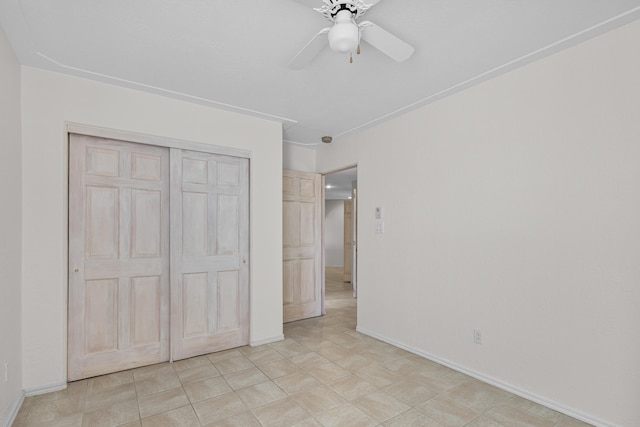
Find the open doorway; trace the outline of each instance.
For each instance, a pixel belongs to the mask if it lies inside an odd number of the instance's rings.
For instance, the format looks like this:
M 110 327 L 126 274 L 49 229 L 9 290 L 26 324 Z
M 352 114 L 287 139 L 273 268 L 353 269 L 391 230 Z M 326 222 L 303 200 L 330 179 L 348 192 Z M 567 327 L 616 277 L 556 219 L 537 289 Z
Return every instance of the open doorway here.
M 331 305 L 331 301 L 346 300 L 352 300 L 357 297 L 357 167 L 346 169 L 324 174 L 324 217 L 323 238 L 325 285 L 325 300 L 327 305 Z

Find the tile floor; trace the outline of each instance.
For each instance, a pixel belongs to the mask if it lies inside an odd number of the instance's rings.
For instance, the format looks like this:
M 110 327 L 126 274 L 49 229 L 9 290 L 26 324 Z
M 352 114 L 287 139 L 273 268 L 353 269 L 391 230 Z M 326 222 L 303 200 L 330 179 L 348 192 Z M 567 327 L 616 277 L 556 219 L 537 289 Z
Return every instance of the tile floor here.
M 448 426 L 493 427 L 531 426 L 540 427 L 585 427 L 583 423 L 387 344 L 355 332 L 356 306 L 350 287 L 341 282 L 337 271 L 329 270 L 327 277 L 327 316 L 286 324 L 284 341 L 254 348 L 244 347 L 185 360 L 140 368 L 72 383 L 63 391 L 26 398 L 14 424 L 18 426 L 221 426 L 332 426 L 443 427 Z

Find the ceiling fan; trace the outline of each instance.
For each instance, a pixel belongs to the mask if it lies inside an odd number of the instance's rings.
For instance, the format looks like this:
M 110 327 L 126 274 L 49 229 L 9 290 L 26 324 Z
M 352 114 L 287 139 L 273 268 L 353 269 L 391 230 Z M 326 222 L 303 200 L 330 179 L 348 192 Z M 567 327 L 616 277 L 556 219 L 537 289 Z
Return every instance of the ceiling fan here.
M 323 6 L 313 9 L 326 17 L 334 25 L 319 31 L 295 56 L 288 65 L 293 69 L 300 69 L 310 63 L 328 44 L 333 51 L 344 54 L 350 54 L 350 62 L 354 52 L 360 54 L 360 41 L 363 40 L 398 62 L 403 62 L 410 58 L 414 51 L 413 47 L 370 21 L 356 22 L 361 17 L 380 0 L 352 0 L 323 0 Z

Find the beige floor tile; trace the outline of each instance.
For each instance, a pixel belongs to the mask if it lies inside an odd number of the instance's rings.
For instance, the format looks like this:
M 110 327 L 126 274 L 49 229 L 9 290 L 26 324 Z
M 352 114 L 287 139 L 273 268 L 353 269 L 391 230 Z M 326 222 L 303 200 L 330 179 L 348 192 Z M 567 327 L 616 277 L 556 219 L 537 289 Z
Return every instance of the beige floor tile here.
M 327 341 L 326 343 L 322 343 L 315 351 L 320 355 L 331 361 L 333 361 L 347 357 L 353 354 L 351 351 L 335 344 Z
M 329 385 L 329 387 L 349 402 L 360 396 L 371 393 L 379 389 L 368 382 L 354 375 L 349 376 L 341 379 Z
M 322 424 L 315 419 L 311 417 L 308 418 L 302 421 L 296 423 L 291 426 L 292 427 L 323 427 Z
M 269 381 L 269 378 L 260 370 L 254 367 L 243 371 L 237 372 L 224 376 L 225 379 L 229 384 L 233 390 L 237 390 L 254 385 L 264 382 Z
M 212 364 L 207 355 L 199 356 L 181 360 L 173 362 L 173 367 L 176 372 L 201 366 L 208 366 Z
M 207 355 L 208 359 L 214 364 L 226 359 L 244 356 L 242 350 L 244 347 L 239 348 L 231 349 L 213 353 Z
M 218 377 L 222 374 L 210 363 L 209 364 L 197 366 L 178 371 L 177 373 L 180 380 L 182 384 L 186 384 L 212 378 Z
M 390 419 L 410 409 L 409 406 L 389 395 L 383 392 L 374 392 L 357 398 L 351 402 L 351 403 L 376 420 L 381 423 Z
M 290 360 L 299 367 L 304 370 L 307 370 L 319 365 L 324 364 L 329 362 L 329 360 L 321 356 L 317 353 L 313 352 L 309 352 L 304 354 L 292 357 Z
M 272 348 L 279 353 L 285 357 L 290 358 L 307 353 L 311 351 L 310 349 L 298 343 L 294 340 L 286 340 L 281 342 L 283 344 L 277 345 L 272 344 Z
M 288 394 L 291 395 L 310 388 L 319 387 L 321 384 L 316 378 L 305 372 L 298 372 L 296 373 L 277 378 L 273 380 L 279 386 Z
M 193 407 L 202 425 L 210 424 L 248 411 L 247 407 L 235 393 L 229 393 L 193 404 Z
M 142 427 L 142 423 L 141 420 L 137 420 L 135 421 L 130 422 L 117 426 L 120 427 Z
M 146 379 L 134 382 L 138 398 L 144 397 L 181 386 L 180 380 L 177 374 L 176 374 L 171 367 L 171 371 L 165 371 L 168 373 L 161 373 L 156 376 L 150 377 L 145 377 Z
M 189 404 L 189 401 L 182 387 L 178 387 L 173 389 L 138 399 L 138 403 L 141 417 L 144 418 L 163 412 L 178 408 Z
M 214 363 L 214 365 L 222 375 L 233 373 L 248 369 L 255 367 L 255 366 L 249 359 L 244 356 L 240 356 L 222 360 Z
M 118 426 L 132 422 L 140 421 L 138 405 L 136 400 L 128 400 L 117 403 L 109 407 L 90 412 L 84 412 L 82 427 L 107 427 Z
M 254 365 L 259 366 L 269 362 L 271 362 L 276 360 L 280 360 L 284 358 L 281 354 L 270 348 L 265 349 L 259 352 L 253 353 L 246 355 L 246 356 Z
M 555 422 L 533 414 L 518 408 L 508 405 L 502 405 L 489 409 L 484 415 L 489 419 L 505 426 L 516 425 L 519 427 L 553 427 Z
M 402 357 L 382 351 L 379 351 L 375 349 L 369 349 L 361 354 L 369 359 L 374 361 L 379 364 L 383 365 L 387 363 L 390 363 Z
M 246 346 L 240 347 L 235 350 L 238 350 L 242 354 L 247 357 L 250 355 L 265 351 L 271 349 L 271 347 L 267 344 L 262 344 L 264 345 L 252 346 Z
M 438 376 L 452 376 L 459 375 L 467 378 L 467 376 L 430 360 L 421 357 L 413 354 L 405 357 L 407 359 L 414 362 L 418 363 L 420 366 L 421 372 L 426 374 Z
M 321 412 L 328 410 L 348 402 L 330 388 L 321 385 L 320 387 L 309 389 L 293 395 L 292 397 L 295 401 L 312 415 Z
M 347 349 L 352 350 L 357 346 L 358 346 L 362 343 L 357 342 L 353 337 L 343 333 L 342 331 L 336 333 L 334 329 L 333 333 L 325 335 L 325 339 L 337 345 Z
M 157 364 L 138 368 L 132 370 L 133 375 L 136 382 L 144 380 L 155 377 L 161 375 L 173 374 L 175 372 L 173 366 L 168 362 Z
M 148 417 L 142 419 L 142 423 L 143 427 L 200 427 L 200 422 L 194 410 L 190 404 L 182 407 L 158 414 Z
M 95 410 L 107 408 L 112 406 L 119 402 L 136 399 L 135 383 L 131 382 L 129 383 L 123 384 L 100 391 L 89 393 L 86 398 L 85 405 L 85 412 L 91 412 Z
M 445 426 L 457 427 L 458 426 L 463 426 L 477 417 L 479 414 L 473 410 L 461 404 L 442 397 L 436 397 L 416 407 L 416 409 L 428 417 L 436 421 Z
M 263 426 L 268 427 L 288 427 L 300 423 L 309 419 L 310 415 L 307 411 L 291 398 L 287 398 L 261 407 L 254 410 L 253 413 Z
M 231 388 L 223 377 L 215 377 L 202 381 L 185 384 L 183 387 L 187 396 L 191 403 L 195 403 L 228 393 L 232 391 Z
M 438 391 L 425 385 L 406 380 L 407 381 L 398 382 L 384 388 L 383 391 L 403 402 L 411 406 L 416 406 L 421 404 L 434 397 L 438 394 Z
M 511 394 L 485 383 L 476 380 L 457 386 L 445 393 L 443 396 L 462 404 L 476 411 L 476 412 L 481 413 L 495 406 L 509 398 Z
M 362 369 L 356 372 L 355 375 L 367 381 L 377 387 L 382 388 L 398 382 L 404 381 L 404 378 L 390 371 L 379 365 L 372 365 L 372 366 Z
M 475 381 L 477 381 L 466 376 L 458 377 L 453 377 L 441 373 L 440 374 L 431 372 L 419 371 L 408 377 L 413 381 L 421 383 L 437 390 L 440 392 L 445 392 L 463 384 Z
M 60 417 L 45 421 L 37 422 L 27 422 L 21 425 L 14 423 L 13 427 L 74 427 L 78 427 L 82 426 L 82 420 L 83 414 L 80 412 L 68 416 Z
M 465 425 L 465 427 L 505 427 L 489 419 L 483 415 L 482 415 Z
M 43 424 L 49 422 L 62 422 L 67 419 L 72 418 L 79 413 L 81 414 L 83 410 L 83 400 L 70 398 L 71 399 L 59 399 L 51 401 L 44 401 L 33 405 L 29 408 L 25 418 L 24 419 L 26 425 L 35 424 Z
M 556 427 L 593 427 L 592 425 L 573 418 L 566 416 L 562 416 L 557 422 L 555 426 Z
M 317 338 L 317 334 L 312 330 L 295 323 L 285 325 L 284 331 L 286 338 L 292 338 L 299 342 L 299 338 Z
M 236 391 L 236 393 L 249 409 L 253 409 L 257 407 L 265 405 L 272 402 L 286 398 L 287 394 L 273 382 L 269 381 Z
M 315 415 L 315 418 L 325 427 L 339 427 L 343 426 L 356 427 L 373 427 L 378 425 L 378 422 L 354 406 L 347 403 Z
M 567 427 L 571 426 L 582 427 L 589 426 L 589 424 L 583 422 L 565 415 L 536 403 L 514 395 L 510 395 L 504 402 L 507 405 L 522 409 L 530 413 L 555 422 L 558 427 Z
M 289 360 L 287 359 L 282 359 L 269 362 L 264 364 L 259 367 L 261 371 L 265 373 L 269 378 L 274 379 L 278 378 L 295 373 L 296 373 L 302 370 L 299 367 Z
M 350 375 L 352 374 L 347 370 L 339 366 L 332 362 L 320 365 L 308 370 L 309 373 L 321 382 L 325 384 L 330 384 Z
M 39 403 L 48 402 L 61 399 L 70 399 L 74 400 L 81 399 L 85 399 L 88 387 L 88 380 L 81 380 L 68 383 L 67 387 L 65 389 L 49 393 L 26 397 L 22 405 L 21 409 L 27 409 Z
M 88 380 L 88 394 L 95 393 L 125 384 L 132 383 L 134 379 L 132 371 L 125 371 L 121 372 L 118 372 L 111 374 L 98 377 L 92 378 Z
M 261 424 L 257 420 L 254 415 L 250 412 L 246 412 L 221 420 L 220 420 L 206 426 L 207 427 L 261 427 Z
M 28 417 L 29 409 L 27 408 L 21 407 L 18 412 L 13 422 L 12 426 L 19 427 L 26 425 L 27 415 Z
M 334 363 L 351 372 L 355 372 L 362 369 L 369 367 L 377 363 L 376 362 L 359 354 L 353 354 L 344 358 L 335 360 Z
M 322 338 L 321 334 L 315 334 L 312 336 L 303 336 L 295 337 L 295 340 L 302 345 L 308 348 L 312 351 L 317 351 L 322 345 Z
M 414 409 L 411 409 L 398 415 L 383 423 L 383 427 L 444 427 L 435 421 L 430 419 Z
M 400 358 L 384 364 L 384 368 L 398 375 L 406 377 L 410 377 L 418 373 L 423 371 L 423 366 L 419 363 L 413 360 L 405 358 Z

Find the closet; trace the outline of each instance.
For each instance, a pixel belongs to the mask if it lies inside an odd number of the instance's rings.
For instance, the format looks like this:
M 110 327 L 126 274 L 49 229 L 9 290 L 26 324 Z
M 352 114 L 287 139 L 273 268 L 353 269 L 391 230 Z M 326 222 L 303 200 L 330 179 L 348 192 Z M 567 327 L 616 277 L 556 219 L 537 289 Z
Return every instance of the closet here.
M 215 153 L 215 147 L 202 146 L 185 148 L 140 143 L 69 133 L 69 294 L 68 317 L 68 380 L 75 380 L 170 360 L 175 360 L 249 344 L 249 158 Z

